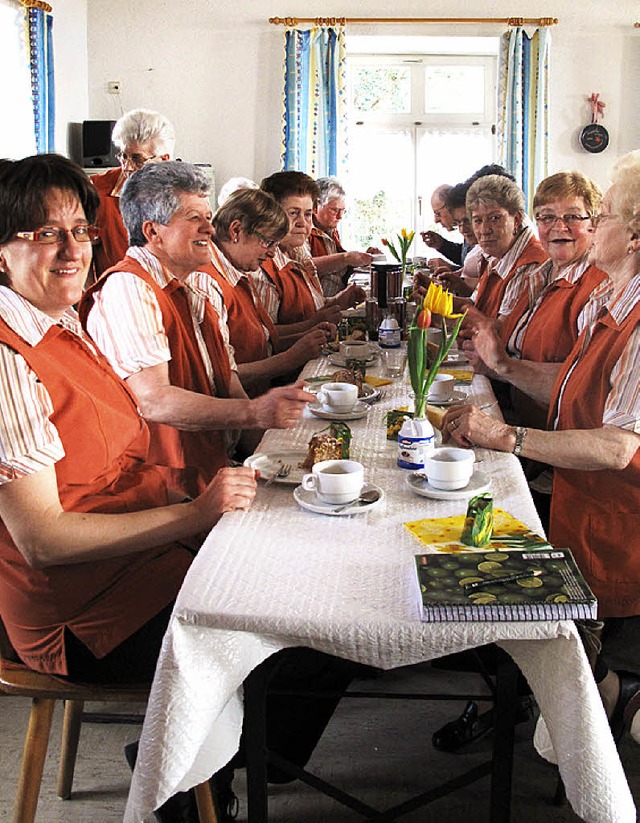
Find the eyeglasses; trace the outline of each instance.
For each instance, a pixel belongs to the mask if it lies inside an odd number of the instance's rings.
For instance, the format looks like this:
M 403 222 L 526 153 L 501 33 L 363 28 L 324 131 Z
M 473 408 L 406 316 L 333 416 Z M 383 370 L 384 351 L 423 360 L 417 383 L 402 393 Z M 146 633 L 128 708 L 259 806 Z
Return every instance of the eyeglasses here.
M 140 168 L 152 160 L 157 158 L 157 154 L 146 158 L 141 155 L 136 153 L 129 155 L 125 152 L 119 152 L 116 156 L 120 164 L 123 166 L 128 163 L 130 163 L 136 168 Z
M 347 214 L 347 208 L 339 208 L 328 206 L 325 209 L 337 217 L 341 217 Z
M 597 228 L 601 223 L 611 219 L 618 219 L 619 215 L 611 213 L 600 213 L 591 217 L 593 227 Z
M 260 243 L 263 247 L 267 249 L 271 249 L 275 247 L 279 242 L 279 240 L 273 240 L 266 237 L 256 230 L 252 233 L 257 237 Z
M 564 223 L 567 228 L 575 228 L 584 221 L 591 219 L 594 219 L 589 215 L 570 214 L 559 215 L 553 214 L 543 214 L 535 216 L 536 222 L 548 228 L 554 225 L 556 221 L 560 221 Z
M 42 244 L 52 244 L 64 242 L 69 234 L 73 235 L 74 240 L 81 243 L 90 242 L 92 243 L 98 240 L 100 236 L 100 230 L 94 225 L 79 225 L 70 229 L 66 229 L 59 227 L 46 227 L 33 231 L 28 231 L 16 232 L 16 237 L 22 239 Z

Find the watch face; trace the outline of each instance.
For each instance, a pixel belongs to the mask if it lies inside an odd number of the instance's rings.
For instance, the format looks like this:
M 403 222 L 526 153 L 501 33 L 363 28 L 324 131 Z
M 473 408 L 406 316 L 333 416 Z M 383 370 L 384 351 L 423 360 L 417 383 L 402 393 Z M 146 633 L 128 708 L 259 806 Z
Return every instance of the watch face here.
M 603 151 L 608 146 L 609 140 L 609 135 L 605 127 L 599 124 L 591 124 L 583 128 L 580 137 L 580 141 L 584 149 L 591 153 L 598 153 Z

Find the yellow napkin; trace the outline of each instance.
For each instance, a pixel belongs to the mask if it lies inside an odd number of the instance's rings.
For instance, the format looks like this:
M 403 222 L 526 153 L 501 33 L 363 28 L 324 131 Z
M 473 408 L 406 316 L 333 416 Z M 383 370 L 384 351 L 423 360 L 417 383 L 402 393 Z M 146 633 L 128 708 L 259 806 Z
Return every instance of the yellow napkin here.
M 381 378 L 370 375 L 365 376 L 365 382 L 371 386 L 375 388 L 385 385 L 390 385 L 393 381 L 389 379 Z
M 499 508 L 493 510 L 494 521 L 493 536 L 489 545 L 475 549 L 461 543 L 460 539 L 465 521 L 465 514 L 441 518 L 430 518 L 404 523 L 405 527 L 423 543 L 442 553 L 476 550 L 480 552 L 485 552 L 497 549 L 515 548 L 512 544 L 507 542 L 501 542 L 500 537 L 529 534 L 530 529 L 507 512 Z M 540 545 L 547 545 L 546 541 L 540 536 Z
M 453 376 L 458 383 L 471 383 L 473 378 L 474 373 L 473 370 L 463 369 L 457 369 L 440 368 L 437 372 Z

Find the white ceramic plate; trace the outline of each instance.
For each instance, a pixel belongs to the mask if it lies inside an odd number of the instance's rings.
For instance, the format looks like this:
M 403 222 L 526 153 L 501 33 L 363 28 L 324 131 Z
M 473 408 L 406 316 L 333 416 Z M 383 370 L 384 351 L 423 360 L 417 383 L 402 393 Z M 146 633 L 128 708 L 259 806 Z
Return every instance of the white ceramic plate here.
M 293 495 L 295 500 L 302 508 L 312 512 L 332 516 L 349 516 L 353 514 L 361 514 L 370 511 L 378 506 L 384 498 L 384 491 L 379 487 L 373 484 L 364 483 L 361 493 L 374 490 L 380 492 L 380 497 L 374 503 L 360 504 L 355 503 L 348 508 L 337 511 L 332 510 L 340 508 L 340 504 L 330 503 L 326 503 L 318 499 L 315 490 L 306 490 L 299 486 L 294 489 Z
M 371 407 L 369 403 L 358 400 L 352 410 L 346 413 L 341 413 L 326 410 L 321 403 L 309 403 L 308 408 L 314 416 L 324 419 L 333 420 L 340 420 L 345 421 L 359 419 L 366 416 Z
M 452 500 L 465 499 L 481 493 L 487 490 L 491 486 L 490 476 L 476 469 L 473 474 L 471 479 L 467 486 L 461 489 L 455 490 L 447 490 L 437 489 L 431 486 L 427 480 L 419 476 L 419 473 L 413 472 L 407 476 L 406 481 L 410 488 L 418 495 L 438 500 Z
M 329 354 L 329 362 L 335 365 L 343 368 L 346 367 L 346 358 L 340 353 Z M 369 349 L 366 357 L 353 358 L 369 364 L 374 362 L 378 355 L 370 349 Z
M 267 481 L 273 478 L 282 465 L 289 464 L 293 467 L 288 476 L 274 479 L 274 484 L 293 485 L 299 485 L 305 472 L 304 469 L 299 468 L 299 463 L 303 462 L 308 452 L 297 450 L 283 450 L 266 453 L 255 453 L 246 458 L 243 465 L 258 470 L 260 474 L 260 479 Z
M 435 399 L 428 395 L 428 402 L 432 405 L 446 407 L 466 402 L 467 396 L 465 392 L 454 390 L 451 397 L 445 400 Z

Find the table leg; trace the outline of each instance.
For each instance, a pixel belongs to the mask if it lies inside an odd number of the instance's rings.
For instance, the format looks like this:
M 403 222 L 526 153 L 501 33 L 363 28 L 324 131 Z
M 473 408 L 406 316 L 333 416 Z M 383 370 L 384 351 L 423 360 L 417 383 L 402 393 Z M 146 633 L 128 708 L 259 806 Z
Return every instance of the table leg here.
M 247 784 L 248 823 L 267 823 L 268 818 L 266 735 L 266 697 L 267 685 L 272 673 L 268 666 L 261 666 L 252 672 L 244 683 L 244 702 L 245 720 L 243 733 L 245 745 Z
M 509 823 L 511 816 L 511 803 L 515 721 L 517 709 L 517 688 L 519 669 L 508 655 L 501 650 L 497 661 L 496 678 L 494 733 L 491 774 L 490 805 L 491 823 Z

